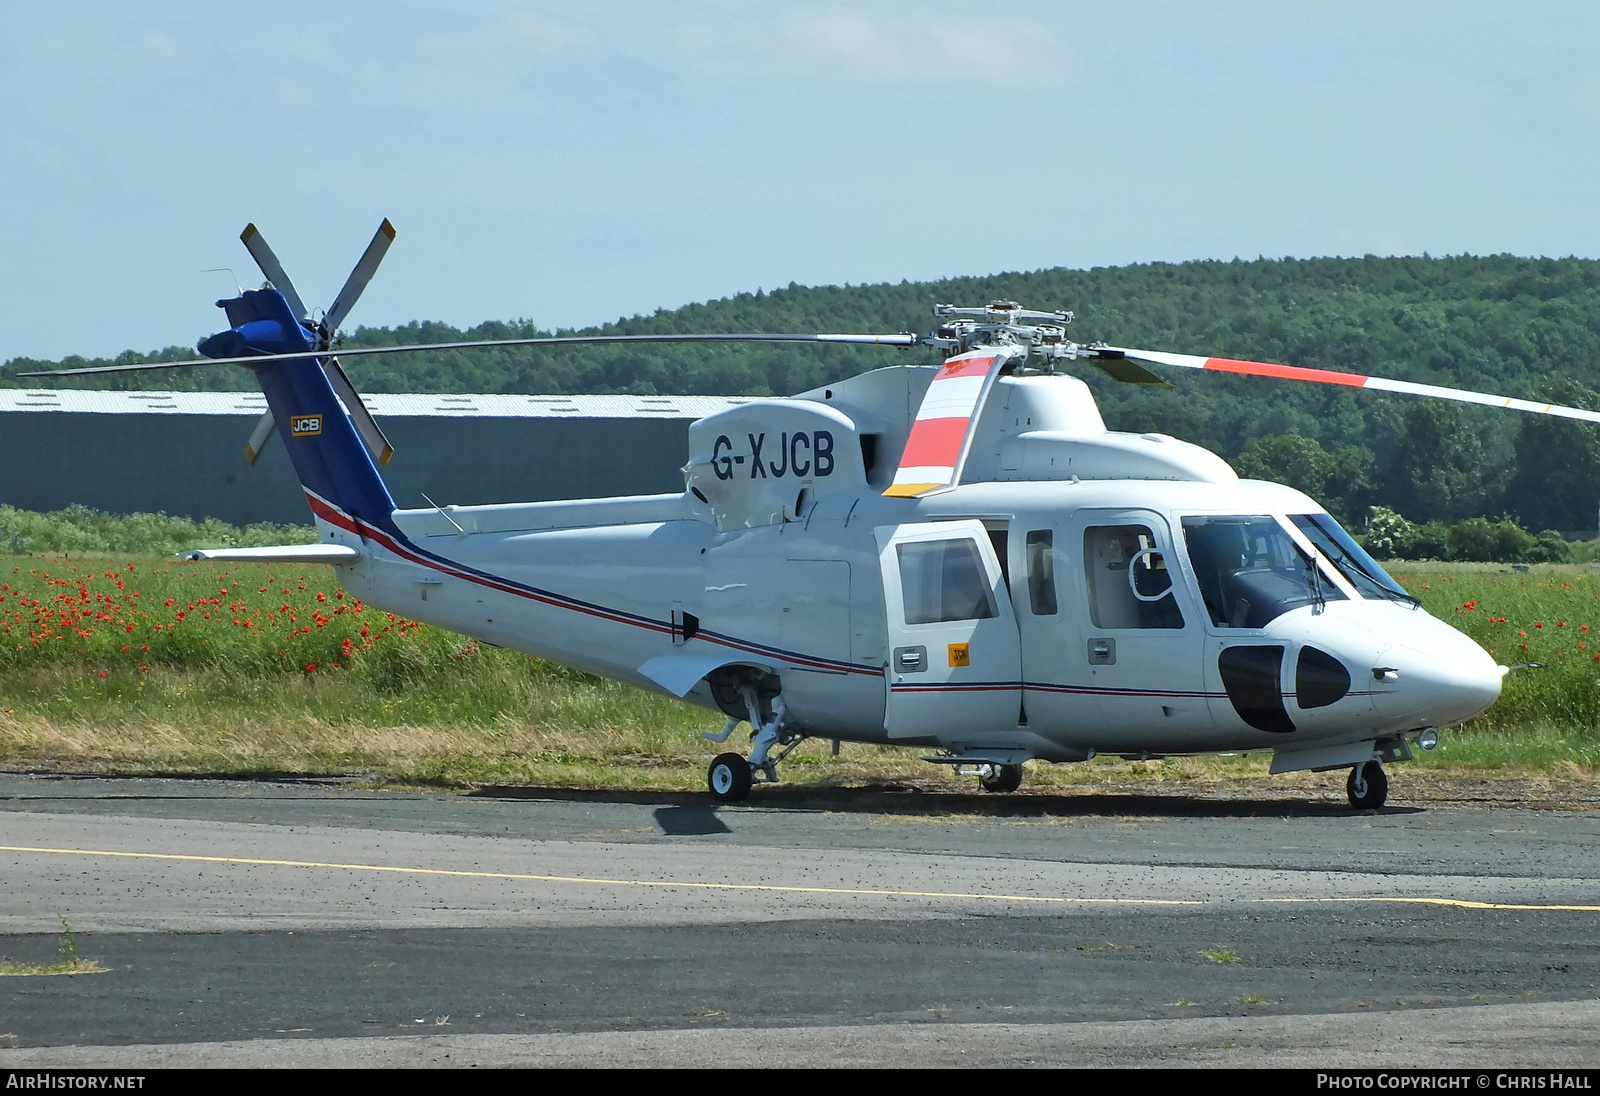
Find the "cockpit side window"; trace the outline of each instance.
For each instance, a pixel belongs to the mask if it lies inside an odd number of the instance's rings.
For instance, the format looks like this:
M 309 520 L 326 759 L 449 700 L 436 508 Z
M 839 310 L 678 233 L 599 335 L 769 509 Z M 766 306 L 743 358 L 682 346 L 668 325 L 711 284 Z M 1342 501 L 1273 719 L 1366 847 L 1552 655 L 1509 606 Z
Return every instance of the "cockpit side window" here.
M 1327 514 L 1298 514 L 1289 516 L 1294 524 L 1339 571 L 1363 598 L 1396 600 L 1418 605 L 1417 599 L 1408 593 Z
M 1257 629 L 1291 609 L 1345 598 L 1345 594 L 1323 577 L 1310 553 L 1303 552 L 1276 518 L 1269 516 L 1190 516 L 1182 519 L 1185 540 L 1202 598 L 1212 623 L 1218 627 Z

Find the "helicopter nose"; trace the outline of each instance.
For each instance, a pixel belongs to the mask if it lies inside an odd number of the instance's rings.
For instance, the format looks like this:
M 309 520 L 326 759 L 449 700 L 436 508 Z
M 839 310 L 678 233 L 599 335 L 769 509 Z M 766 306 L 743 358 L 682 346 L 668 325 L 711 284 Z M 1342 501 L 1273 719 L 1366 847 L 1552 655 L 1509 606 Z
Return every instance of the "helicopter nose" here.
M 1470 638 L 1439 622 L 1440 627 L 1426 637 L 1426 641 L 1391 647 L 1382 654 L 1372 669 L 1374 702 L 1379 712 L 1387 718 L 1409 720 L 1417 726 L 1441 726 L 1461 722 L 1483 712 L 1499 698 L 1505 668 L 1496 664 L 1493 658 Z

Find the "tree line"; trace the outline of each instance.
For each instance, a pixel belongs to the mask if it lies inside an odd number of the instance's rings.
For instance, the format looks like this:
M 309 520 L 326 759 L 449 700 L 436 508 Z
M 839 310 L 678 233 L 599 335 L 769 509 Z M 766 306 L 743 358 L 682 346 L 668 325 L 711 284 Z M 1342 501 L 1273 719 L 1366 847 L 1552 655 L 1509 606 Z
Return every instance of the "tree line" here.
M 1004 297 L 1034 308 L 1074 309 L 1073 338 L 1179 352 L 1288 362 L 1600 408 L 1600 261 L 1501 255 L 1158 263 L 1085 270 L 1055 269 L 918 283 L 779 288 L 624 319 L 584 333 L 632 334 L 731 331 L 930 331 L 934 303 L 981 304 Z M 1241 473 L 1288 482 L 1324 502 L 1346 522 L 1362 525 L 1372 505 L 1384 505 L 1421 524 L 1505 516 L 1530 529 L 1593 530 L 1600 497 L 1600 427 L 1501 410 L 1328 386 L 1173 371 L 1170 389 L 1117 384 L 1087 366 L 1083 370 L 1111 429 L 1168 433 L 1205 446 L 1234 461 Z M 509 348 L 346 359 L 356 386 L 374 392 L 790 394 L 889 362 L 924 359 L 928 352 L 793 345 L 688 345 L 636 347 Z M 464 330 L 434 321 L 354 330 L 345 345 L 361 347 L 576 333 L 524 319 L 484 323 Z M 76 387 L 226 390 L 249 387 L 243 372 L 219 367 L 95 378 Z M 58 363 L 16 358 L 0 367 L 0 386 L 14 385 L 19 371 L 100 363 L 70 357 Z M 118 362 L 192 355 L 186 346 L 125 355 Z

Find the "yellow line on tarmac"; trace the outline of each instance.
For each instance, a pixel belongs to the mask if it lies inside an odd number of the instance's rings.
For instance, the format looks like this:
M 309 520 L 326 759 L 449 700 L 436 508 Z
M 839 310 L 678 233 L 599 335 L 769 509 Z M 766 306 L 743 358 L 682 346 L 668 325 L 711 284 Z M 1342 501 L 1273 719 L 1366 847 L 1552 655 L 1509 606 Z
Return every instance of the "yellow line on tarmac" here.
M 663 880 L 642 880 L 478 871 L 379 865 L 98 850 L 0 846 L 0 852 L 103 857 L 277 867 L 334 869 L 348 871 L 596 885 L 601 886 L 698 889 L 703 890 L 950 899 L 1052 904 L 1174 906 L 1203 905 L 1203 899 L 1180 900 L 1064 897 L 837 887 L 814 887 L 791 885 L 716 883 Z
M 1600 913 L 1600 905 L 1552 904 L 1525 904 L 1497 903 L 1469 900 L 1422 896 L 1343 896 L 1300 899 L 1290 898 L 1258 899 L 1262 902 L 1277 903 L 1311 902 L 1324 903 L 1378 903 L 1427 905 L 1476 910 L 1579 912 Z
M 363 864 L 102 850 L 12 846 L 0 846 L 0 852 L 101 857 L 364 872 L 610 886 L 877 897 L 895 897 L 1053 904 L 1142 906 L 1192 906 L 1208 904 L 1204 899 L 1106 898 L 899 890 L 891 889 L 624 879 Z M 1600 913 L 1600 905 L 1499 903 L 1428 896 L 1367 896 L 1289 897 L 1245 899 L 1241 901 L 1267 904 L 1350 903 L 1412 904 L 1490 911 L 1539 911 Z

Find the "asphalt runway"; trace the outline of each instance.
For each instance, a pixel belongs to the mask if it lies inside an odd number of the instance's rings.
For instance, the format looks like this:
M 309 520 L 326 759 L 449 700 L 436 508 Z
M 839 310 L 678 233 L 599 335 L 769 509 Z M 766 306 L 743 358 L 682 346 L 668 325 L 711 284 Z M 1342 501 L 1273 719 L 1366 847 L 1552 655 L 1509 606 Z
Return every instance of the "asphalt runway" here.
M 107 968 L 97 975 L 0 977 L 0 1067 L 215 1065 L 1199 1065 L 1574 1067 L 1600 1066 L 1600 824 L 1597 812 L 1473 807 L 1401 808 L 1358 814 L 1328 800 L 1229 801 L 1073 794 L 1015 797 L 786 790 L 721 810 L 694 796 L 535 793 L 464 795 L 382 791 L 335 783 L 0 776 L 0 955 L 15 963 L 53 961 L 69 922 L 79 955 Z

